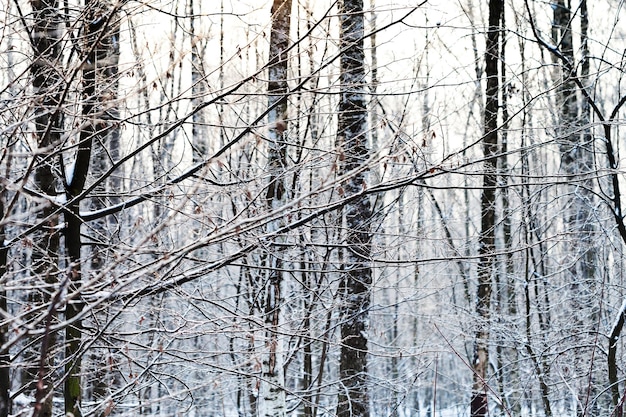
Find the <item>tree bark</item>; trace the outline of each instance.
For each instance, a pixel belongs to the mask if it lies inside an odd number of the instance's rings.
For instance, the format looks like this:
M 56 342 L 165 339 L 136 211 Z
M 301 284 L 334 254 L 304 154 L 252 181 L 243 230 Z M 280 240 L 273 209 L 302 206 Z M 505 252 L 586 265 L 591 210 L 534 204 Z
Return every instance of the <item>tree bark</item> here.
M 33 11 L 32 43 L 34 58 L 31 67 L 32 85 L 37 94 L 35 110 L 35 134 L 40 151 L 35 162 L 34 183 L 36 188 L 45 195 L 55 198 L 58 179 L 54 173 L 52 149 L 60 143 L 63 120 L 60 108 L 61 93 L 64 87 L 59 71 L 55 69 L 61 62 L 61 22 L 57 0 L 30 0 Z M 58 264 L 59 236 L 57 230 L 58 219 L 54 214 L 54 209 L 49 204 L 36 214 L 36 221 L 45 225 L 33 235 L 32 267 L 31 273 L 35 281 L 34 287 L 42 289 L 29 293 L 29 301 L 34 304 L 50 304 L 54 287 L 58 280 Z M 31 389 L 36 389 L 35 397 L 39 400 L 35 406 L 38 416 L 52 416 L 52 393 L 53 383 L 48 376 L 53 364 L 53 357 L 41 358 L 37 361 L 34 356 L 25 360 L 33 362 L 26 367 L 25 377 Z M 55 334 L 50 334 L 43 337 L 42 344 L 55 345 Z M 39 355 L 48 355 L 48 349 L 42 349 Z
M 337 410 L 338 417 L 366 417 L 370 415 L 367 369 L 367 336 L 372 272 L 370 264 L 372 207 L 369 197 L 363 196 L 347 204 L 344 209 L 346 231 L 341 280 L 339 291 L 341 302 L 340 323 L 341 335 L 340 367 L 339 371 L 340 383 Z M 339 13 L 341 23 L 340 44 L 340 95 L 337 146 L 342 174 L 353 173 L 341 186 L 345 195 L 352 195 L 364 190 L 370 169 L 363 167 L 370 155 L 367 143 L 367 118 L 365 93 L 364 44 L 363 40 L 364 30 L 363 0 L 342 0 Z
M 596 306 L 594 308 L 596 250 L 593 244 L 593 238 L 595 227 L 593 221 L 593 180 L 590 175 L 594 164 L 592 136 L 584 124 L 589 122 L 590 109 L 585 99 L 578 97 L 579 91 L 576 78 L 573 32 L 569 2 L 559 0 L 554 7 L 553 40 L 560 50 L 563 56 L 570 64 L 563 63 L 557 70 L 555 80 L 558 84 L 556 99 L 559 112 L 558 116 L 557 137 L 561 159 L 561 168 L 567 179 L 564 192 L 564 218 L 565 234 L 572 236 L 567 243 L 566 264 L 566 280 L 571 291 L 570 318 L 572 336 L 588 332 L 598 319 Z M 578 408 L 578 415 L 586 413 L 589 400 L 595 396 L 590 391 L 593 387 L 593 375 L 581 375 L 580 379 L 571 384 L 579 400 L 573 406 Z M 583 355 L 578 348 L 573 357 L 572 369 L 592 369 L 592 366 L 581 362 Z M 581 38 L 584 49 L 586 42 L 586 9 L 584 15 L 581 8 Z M 581 80 L 589 69 L 588 59 L 583 55 Z
M 190 26 L 189 31 L 189 35 L 191 42 L 191 71 L 192 93 L 191 105 L 195 107 L 201 104 L 205 97 L 208 91 L 206 77 L 204 54 L 205 46 L 205 42 L 201 33 L 197 32 L 196 16 L 201 16 L 202 5 L 202 1 L 197 2 L 197 6 L 194 0 L 188 0 L 187 6 Z M 206 111 L 202 109 L 194 113 L 192 125 L 192 141 L 193 163 L 201 162 L 207 155 L 209 151 L 208 134 L 206 127 Z
M 97 74 L 99 88 L 96 93 L 102 106 L 98 117 L 106 125 L 105 129 L 96 133 L 94 139 L 90 171 L 94 178 L 101 178 L 120 157 L 120 141 L 121 131 L 119 123 L 119 111 L 116 105 L 118 98 L 119 37 L 120 25 L 118 15 L 105 16 L 108 20 L 99 48 L 104 50 L 100 57 L 106 59 L 104 66 L 98 63 Z M 89 267 L 92 274 L 98 274 L 112 258 L 111 246 L 118 242 L 118 234 L 110 232 L 117 228 L 117 217 L 112 215 L 93 220 L 89 226 L 91 232 L 91 255 Z M 91 397 L 87 396 L 89 400 L 95 402 L 102 401 L 112 389 L 111 384 L 115 379 L 107 362 L 110 358 L 108 352 L 95 350 L 90 355 L 90 368 L 86 369 L 86 381 L 82 381 L 83 386 L 88 389 Z M 119 203 L 123 175 L 120 168 L 94 189 L 94 195 L 90 200 L 90 209 L 94 211 L 102 210 L 107 206 Z
M 577 96 L 578 88 L 575 80 L 576 74 L 574 68 L 563 65 L 559 69 L 557 96 L 557 107 L 560 111 L 559 116 L 559 125 L 557 131 L 561 157 L 561 166 L 568 179 L 567 192 L 569 209 L 565 211 L 565 223 L 569 231 L 576 233 L 580 237 L 571 239 L 570 246 L 571 267 L 569 271 L 574 299 L 580 298 L 580 280 L 589 285 L 593 279 L 595 272 L 594 264 L 595 254 L 591 240 L 594 227 L 589 220 L 592 181 L 584 176 L 593 168 L 593 155 L 590 149 L 592 139 L 588 129 L 579 130 L 581 123 L 588 122 L 590 109 L 585 100 L 579 100 Z M 563 55 L 569 62 L 574 63 L 573 39 L 571 25 L 571 13 L 564 0 L 559 0 L 554 10 L 553 36 Z M 584 59 L 582 69 L 588 73 L 588 59 Z M 580 322 L 583 315 L 587 317 L 587 312 L 581 311 L 576 314 Z M 582 304 L 588 304 L 588 300 L 583 297 Z M 582 29 L 586 30 L 583 18 Z
M 617 361 L 616 359 L 617 345 L 626 317 L 626 299 L 620 308 L 619 313 L 611 329 L 609 340 L 608 354 L 607 359 L 608 375 L 611 393 L 612 403 L 615 410 L 613 414 L 617 417 L 623 417 L 623 405 L 621 401 L 619 386 L 618 371 Z
M 117 16 L 117 6 L 110 5 L 104 1 L 86 0 L 84 29 L 85 43 L 83 62 L 82 116 L 84 121 L 80 134 L 78 147 L 71 176 L 66 179 L 66 192 L 68 203 L 68 211 L 66 218 L 65 244 L 69 262 L 70 283 L 68 291 L 76 295 L 67 301 L 65 317 L 70 324 L 66 327 L 65 368 L 66 375 L 64 395 L 66 413 L 71 413 L 75 417 L 80 417 L 82 413 L 80 405 L 82 394 L 81 370 L 82 362 L 81 342 L 82 338 L 82 321 L 78 317 L 85 306 L 80 296 L 81 271 L 81 227 L 83 223 L 79 211 L 81 200 L 80 195 L 84 188 L 89 170 L 94 141 L 101 144 L 105 143 L 108 135 L 115 122 L 110 120 L 108 88 L 111 78 L 116 71 L 119 37 L 119 24 Z
M 495 267 L 495 212 L 497 171 L 499 90 L 498 62 L 500 55 L 501 20 L 504 7 L 504 0 L 489 0 L 489 24 L 485 54 L 486 98 L 484 121 L 483 153 L 485 158 L 483 180 L 483 186 L 481 192 L 481 232 L 479 236 L 479 254 L 477 299 L 476 310 L 480 321 L 478 330 L 475 337 L 473 386 L 471 402 L 471 417 L 478 417 L 486 416 L 488 412 L 487 392 L 489 359 L 489 333 L 491 310 L 492 278 Z
M 286 203 L 288 197 L 284 174 L 288 163 L 287 156 L 288 136 L 287 113 L 288 107 L 287 93 L 289 36 L 292 4 L 291 0 L 274 0 L 271 9 L 272 19 L 268 71 L 268 112 L 269 135 L 268 170 L 270 176 L 266 194 L 266 201 L 269 210 L 277 210 Z M 284 367 L 282 340 L 279 334 L 281 315 L 282 291 L 286 236 L 277 235 L 270 246 L 267 258 L 269 263 L 264 309 L 265 321 L 265 356 L 263 360 L 263 372 L 260 393 L 259 415 L 268 417 L 273 416 L 280 417 L 286 415 L 286 407 Z M 282 222 L 279 218 L 268 225 L 268 233 L 273 233 L 280 229 Z

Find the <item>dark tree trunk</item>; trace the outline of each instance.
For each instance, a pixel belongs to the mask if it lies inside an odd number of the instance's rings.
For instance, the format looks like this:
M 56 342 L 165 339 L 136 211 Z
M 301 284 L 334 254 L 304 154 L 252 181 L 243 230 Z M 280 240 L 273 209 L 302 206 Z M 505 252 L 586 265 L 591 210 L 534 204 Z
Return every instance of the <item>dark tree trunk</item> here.
M 344 209 L 346 230 L 342 277 L 339 290 L 341 302 L 340 326 L 341 330 L 340 379 L 337 413 L 338 417 L 368 417 L 370 413 L 367 371 L 367 323 L 369 314 L 372 273 L 370 264 L 372 207 L 368 196 L 362 196 L 345 205 Z M 357 194 L 365 189 L 369 169 L 361 167 L 367 163 L 370 153 L 367 143 L 367 118 L 365 94 L 364 49 L 363 35 L 364 31 L 363 0 L 345 0 L 340 3 L 341 32 L 340 37 L 340 91 L 341 97 L 339 105 L 337 148 L 343 174 L 354 172 L 341 186 L 346 196 Z
M 489 0 L 489 24 L 485 54 L 486 96 L 484 123 L 483 151 L 485 159 L 483 179 L 483 187 L 481 193 L 481 230 L 479 241 L 478 285 L 476 310 L 480 321 L 475 340 L 473 365 L 474 369 L 473 386 L 471 404 L 471 417 L 481 417 L 488 415 L 487 386 L 487 374 L 489 363 L 489 339 L 492 287 L 492 277 L 495 267 L 494 253 L 495 249 L 495 205 L 496 197 L 495 188 L 497 180 L 498 127 L 499 91 L 498 61 L 500 56 L 500 41 L 501 29 L 500 25 L 504 7 L 504 0 Z
M 554 6 L 553 25 L 553 40 L 569 63 L 563 62 L 556 74 L 555 80 L 557 87 L 556 101 L 558 112 L 557 138 L 561 159 L 561 168 L 567 179 L 562 192 L 563 198 L 565 234 L 571 236 L 567 243 L 565 263 L 567 267 L 565 277 L 571 292 L 570 313 L 567 318 L 571 336 L 576 337 L 581 334 L 592 334 L 596 328 L 598 319 L 597 294 L 595 280 L 597 251 L 594 246 L 593 238 L 595 229 L 594 218 L 593 174 L 591 175 L 594 163 L 592 136 L 584 124 L 589 122 L 590 110 L 586 99 L 579 97 L 580 91 L 577 82 L 572 25 L 572 14 L 569 3 L 564 0 L 558 0 Z M 593 392 L 593 374 L 580 375 L 570 382 L 578 397 L 578 401 L 570 403 L 577 409 L 578 415 L 586 414 L 588 406 L 596 407 L 588 402 L 595 396 Z M 585 72 L 589 72 L 589 63 L 586 54 L 586 3 L 581 3 L 581 37 L 583 49 L 582 72 L 579 80 L 585 82 Z M 593 365 L 581 362 L 586 355 L 578 348 L 572 351 L 572 369 L 592 369 Z M 580 346 L 585 346 L 592 342 L 580 342 Z
M 66 342 L 65 353 L 67 378 L 65 382 L 65 412 L 77 417 L 82 415 L 80 405 L 82 394 L 81 367 L 82 363 L 81 342 L 83 330 L 80 315 L 85 305 L 80 296 L 81 274 L 81 227 L 83 222 L 79 214 L 81 197 L 88 175 L 94 142 L 104 144 L 115 122 L 110 120 L 109 84 L 116 71 L 119 39 L 119 24 L 117 20 L 117 6 L 91 0 L 86 0 L 84 31 L 85 35 L 85 47 L 83 59 L 83 67 L 82 114 L 84 121 L 80 134 L 72 175 L 66 179 L 66 192 L 68 203 L 68 213 L 66 217 L 66 228 L 65 244 L 70 263 L 69 267 L 70 281 L 68 292 L 75 295 L 67 300 L 66 319 L 69 323 L 66 329 Z
M 608 376 L 610 385 L 612 402 L 615 412 L 612 414 L 618 417 L 623 417 L 623 406 L 620 394 L 618 374 L 618 369 L 616 357 L 617 345 L 626 317 L 626 301 L 624 301 L 614 324 L 611 330 L 608 343 L 609 345 L 607 361 L 608 367 Z
M 562 169 L 569 179 L 566 192 L 568 200 L 565 204 L 568 208 L 565 213 L 565 223 L 570 232 L 578 234 L 578 238 L 571 238 L 569 259 L 571 266 L 569 271 L 574 299 L 577 304 L 572 307 L 576 310 L 590 303 L 579 293 L 581 291 L 580 284 L 591 285 L 595 272 L 594 264 L 595 252 L 591 240 L 594 227 L 590 221 L 592 180 L 586 176 L 593 167 L 592 139 L 588 128 L 581 129 L 581 124 L 589 121 L 590 110 L 586 100 L 577 98 L 578 88 L 575 79 L 575 69 L 563 65 L 556 80 L 559 84 L 557 90 L 557 107 L 560 111 L 557 130 Z M 563 55 L 572 63 L 574 62 L 573 39 L 571 24 L 571 12 L 564 0 L 559 0 L 554 9 L 554 17 L 553 36 Z M 584 58 L 582 64 L 582 78 L 589 70 L 588 59 Z M 588 311 L 578 311 L 575 315 L 579 322 L 583 316 L 588 317 Z M 586 32 L 585 11 L 585 16 L 581 17 L 582 29 Z M 586 33 L 583 32 L 583 45 L 586 45 Z
M 31 67 L 32 85 L 38 95 L 35 110 L 35 132 L 38 148 L 43 151 L 37 153 L 34 172 L 34 183 L 38 190 L 47 196 L 54 197 L 57 192 L 58 179 L 54 173 L 52 149 L 59 145 L 63 122 L 59 103 L 64 85 L 59 71 L 55 69 L 61 62 L 61 22 L 57 0 L 30 0 L 33 11 L 33 21 L 32 34 L 34 58 Z M 36 222 L 42 226 L 33 234 L 32 271 L 34 286 L 40 290 L 29 293 L 29 302 L 37 305 L 50 303 L 58 278 L 59 235 L 57 231 L 58 218 L 54 214 L 53 206 L 47 205 L 37 213 Z M 53 384 L 48 375 L 53 366 L 53 357 L 43 346 L 51 346 L 55 344 L 55 334 L 46 334 L 42 339 L 42 350 L 36 354 L 28 354 L 26 358 L 27 364 L 24 377 L 32 390 L 36 388 L 35 398 L 39 401 L 35 407 L 39 416 L 52 416 L 52 392 Z M 42 356 L 37 360 L 36 355 Z

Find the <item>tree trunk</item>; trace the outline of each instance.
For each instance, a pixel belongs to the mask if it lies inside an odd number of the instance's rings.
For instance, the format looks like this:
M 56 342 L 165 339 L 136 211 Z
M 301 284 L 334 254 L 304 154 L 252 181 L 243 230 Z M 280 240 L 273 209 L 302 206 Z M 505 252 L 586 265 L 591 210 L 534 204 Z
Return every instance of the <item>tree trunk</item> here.
M 620 394 L 618 374 L 618 368 L 616 358 L 617 345 L 626 317 L 626 300 L 624 300 L 616 319 L 611 329 L 609 340 L 609 344 L 607 361 L 608 369 L 608 375 L 610 386 L 612 402 L 615 411 L 612 413 L 617 417 L 623 417 L 623 406 Z
M 588 129 L 579 130 L 580 124 L 589 121 L 589 107 L 584 99 L 579 102 L 577 95 L 578 89 L 574 79 L 576 73 L 570 74 L 571 68 L 561 67 L 557 94 L 557 107 L 560 111 L 557 131 L 561 157 L 561 166 L 568 178 L 567 191 L 568 200 L 565 204 L 569 207 L 565 213 L 565 222 L 568 232 L 576 233 L 578 237 L 570 240 L 570 268 L 569 272 L 573 293 L 573 299 L 582 301 L 582 305 L 572 306 L 576 309 L 590 302 L 579 294 L 582 280 L 583 285 L 590 285 L 593 280 L 595 272 L 594 264 L 595 254 L 591 240 L 594 227 L 590 221 L 592 181 L 586 175 L 593 167 L 592 139 Z M 554 11 L 554 20 L 553 35 L 563 54 L 570 62 L 574 62 L 573 39 L 571 27 L 571 12 L 563 0 L 559 0 Z M 579 322 L 583 316 L 588 317 L 587 311 L 580 311 L 575 314 Z M 583 62 L 583 72 L 588 70 L 588 63 Z M 579 121 L 579 107 L 581 108 Z
M 204 58 L 205 42 L 202 34 L 197 32 L 196 16 L 202 16 L 202 1 L 199 1 L 196 6 L 194 0 L 188 0 L 187 6 L 190 26 L 189 31 L 189 35 L 191 43 L 191 71 L 192 93 L 191 105 L 195 108 L 203 102 L 208 91 L 206 79 L 205 62 Z M 208 132 L 206 128 L 206 113 L 205 109 L 201 109 L 193 114 L 192 133 L 192 149 L 194 163 L 200 162 L 206 158 L 209 151 L 208 142 Z
M 558 70 L 556 80 L 558 84 L 556 98 L 559 111 L 558 118 L 557 137 L 561 159 L 561 168 L 567 178 L 563 195 L 564 218 L 565 234 L 572 236 L 567 243 L 566 262 L 566 279 L 571 292 L 570 332 L 572 336 L 587 332 L 598 319 L 597 310 L 594 306 L 596 250 L 592 241 L 595 228 L 593 221 L 593 181 L 590 175 L 594 164 L 592 137 L 588 128 L 581 128 L 582 124 L 589 121 L 589 106 L 585 105 L 586 100 L 578 98 L 578 87 L 575 80 L 576 72 L 575 66 L 563 64 Z M 554 7 L 553 26 L 553 40 L 559 47 L 563 56 L 571 63 L 575 63 L 572 27 L 572 15 L 567 1 L 559 0 Z M 593 375 L 580 374 L 570 383 L 579 399 L 575 405 L 579 415 L 586 413 L 589 400 L 594 397 L 590 390 L 593 384 Z M 573 354 L 572 369 L 592 369 L 591 364 L 582 363 L 583 355 L 579 348 Z M 583 72 L 589 70 L 587 59 L 583 57 Z M 581 16 L 582 31 L 586 32 L 584 16 Z M 581 346 L 588 344 L 582 341 Z
M 370 412 L 367 371 L 367 325 L 369 313 L 372 272 L 370 264 L 372 207 L 369 197 L 362 196 L 346 204 L 344 210 L 346 231 L 341 280 L 339 291 L 341 299 L 340 325 L 341 337 L 340 368 L 339 372 L 340 382 L 337 410 L 338 417 L 368 417 Z M 341 186 L 345 195 L 353 195 L 365 190 L 369 170 L 362 165 L 367 163 L 370 152 L 367 145 L 367 118 L 365 94 L 364 44 L 363 39 L 364 31 L 363 0 L 342 0 L 339 13 L 341 22 L 340 45 L 340 95 L 337 146 L 341 172 L 346 174 L 358 169 Z
M 78 149 L 75 156 L 74 169 L 66 180 L 66 190 L 69 212 L 66 216 L 66 231 L 65 244 L 70 263 L 69 267 L 70 281 L 68 292 L 75 297 L 68 299 L 66 310 L 66 321 L 70 322 L 66 330 L 66 344 L 65 353 L 67 378 L 65 382 L 65 412 L 77 417 L 82 415 L 80 404 L 82 395 L 81 369 L 82 359 L 81 345 L 82 333 L 82 322 L 79 317 L 85 305 L 80 298 L 81 272 L 81 227 L 83 222 L 79 214 L 80 204 L 82 200 L 79 196 L 83 191 L 89 170 L 94 141 L 99 144 L 104 144 L 115 122 L 110 122 L 109 100 L 111 77 L 115 76 L 118 55 L 119 31 L 119 24 L 117 16 L 117 8 L 104 2 L 86 0 L 85 21 L 84 31 L 86 47 L 84 51 L 82 105 L 83 127 L 80 133 Z
M 494 253 L 495 249 L 495 211 L 497 171 L 498 133 L 499 86 L 498 65 L 501 29 L 500 25 L 504 7 L 504 0 L 489 0 L 489 24 L 485 54 L 486 96 L 484 123 L 483 151 L 485 160 L 483 180 L 483 187 L 481 191 L 481 230 L 479 241 L 478 288 L 476 310 L 480 321 L 475 340 L 473 364 L 474 368 L 472 397 L 471 402 L 471 417 L 477 417 L 487 416 L 488 412 L 487 390 L 488 378 L 487 372 L 489 365 L 489 335 L 492 286 L 492 277 L 495 267 Z
M 515 247 L 513 235 L 513 227 L 514 211 L 511 206 L 510 198 L 512 194 L 509 188 L 509 177 L 512 171 L 508 161 L 508 154 L 509 150 L 508 143 L 509 114 L 507 105 L 510 86 L 507 80 L 506 65 L 506 37 L 502 36 L 500 55 L 500 84 L 503 89 L 501 102 L 503 124 L 501 137 L 500 182 L 503 186 L 501 198 L 502 206 L 502 216 L 503 242 L 505 251 L 504 260 L 504 278 L 501 282 L 502 286 L 498 290 L 500 312 L 507 317 L 507 323 L 517 328 L 518 320 L 518 315 L 515 270 L 515 263 L 513 257 L 513 251 Z M 505 406 L 515 415 L 521 415 L 521 400 L 522 388 L 520 382 L 519 353 L 517 348 L 506 348 L 501 343 L 498 347 L 501 363 L 497 366 L 500 377 L 500 393 Z M 501 28 L 506 28 L 505 15 L 503 11 L 501 22 Z
M 38 101 L 35 111 L 35 133 L 38 148 L 42 150 L 37 156 L 38 160 L 35 164 L 34 183 L 40 192 L 51 197 L 55 197 L 58 180 L 55 174 L 50 149 L 59 144 L 62 130 L 62 118 L 59 101 L 63 86 L 59 71 L 53 69 L 61 63 L 61 21 L 56 0 L 31 0 L 34 18 L 32 33 L 34 58 L 31 66 L 32 84 L 38 95 Z M 29 303 L 49 305 L 54 288 L 58 280 L 58 260 L 59 238 L 57 230 L 58 220 L 52 207 L 48 205 L 37 213 L 36 220 L 42 227 L 33 234 L 32 275 L 35 281 L 33 287 L 42 289 L 29 293 Z M 33 363 L 27 365 L 25 374 L 26 384 L 30 384 L 31 389 L 37 387 L 36 397 L 39 401 L 35 406 L 39 416 L 52 416 L 52 393 L 53 383 L 48 377 L 53 364 L 53 356 L 36 360 L 35 355 L 28 355 L 26 360 Z M 55 345 L 55 334 L 47 334 L 41 344 Z M 42 349 L 39 355 L 48 355 L 48 349 Z
M 96 133 L 91 159 L 91 173 L 96 180 L 100 179 L 120 157 L 120 140 L 119 111 L 115 104 L 118 98 L 118 84 L 119 38 L 120 23 L 118 15 L 114 15 L 104 17 L 109 20 L 107 27 L 99 46 L 105 50 L 100 57 L 106 59 L 106 63 L 98 67 L 98 83 L 101 88 L 95 93 L 101 98 L 102 110 L 98 118 L 108 125 L 104 130 Z M 92 232 L 90 270 L 95 275 L 104 268 L 112 257 L 111 245 L 116 243 L 117 235 L 111 232 L 117 228 L 117 220 L 115 216 L 109 216 L 92 221 L 89 228 Z M 106 350 L 97 350 L 90 354 L 90 361 L 91 367 L 86 375 L 87 381 L 82 381 L 83 385 L 91 391 L 89 400 L 95 403 L 100 402 L 112 391 L 111 382 L 115 380 L 110 367 L 107 362 L 111 358 Z M 95 196 L 90 199 L 90 210 L 95 211 L 103 209 L 108 205 L 116 205 L 120 199 L 116 193 L 121 192 L 123 174 L 118 171 L 101 182 L 94 190 Z
M 288 198 L 284 175 L 288 163 L 287 158 L 288 134 L 287 126 L 288 54 L 291 11 L 292 5 L 291 0 L 274 0 L 271 8 L 272 18 L 268 72 L 268 112 L 269 136 L 268 169 L 270 176 L 266 194 L 268 210 L 277 210 L 285 204 Z M 282 339 L 279 335 L 282 295 L 283 276 L 286 238 L 282 236 L 274 236 L 267 258 L 269 263 L 264 310 L 265 318 L 265 356 L 262 363 L 263 371 L 260 393 L 259 415 L 263 417 L 278 416 L 286 416 L 285 384 Z M 283 222 L 279 219 L 268 224 L 268 233 L 273 233 L 280 228 Z

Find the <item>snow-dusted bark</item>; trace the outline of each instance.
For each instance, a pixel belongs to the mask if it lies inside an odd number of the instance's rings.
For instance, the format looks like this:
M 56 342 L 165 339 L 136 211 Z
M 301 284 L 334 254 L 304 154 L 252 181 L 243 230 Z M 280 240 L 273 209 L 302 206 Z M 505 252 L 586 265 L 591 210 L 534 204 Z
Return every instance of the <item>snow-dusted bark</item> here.
M 369 403 L 367 368 L 367 335 L 372 273 L 370 262 L 372 209 L 370 199 L 364 196 L 347 203 L 344 209 L 345 221 L 345 249 L 343 253 L 342 277 L 339 290 L 341 299 L 340 327 L 341 331 L 340 382 L 337 411 L 338 417 L 368 417 L 370 412 Z M 340 101 L 339 105 L 337 147 L 342 172 L 353 174 L 342 185 L 343 192 L 347 195 L 359 193 L 366 187 L 368 169 L 356 170 L 366 163 L 370 154 L 367 142 L 367 115 L 366 108 L 363 36 L 364 30 L 363 0 L 345 0 L 340 3 L 339 15 L 341 23 L 340 46 L 341 53 L 340 66 Z
M 189 19 L 189 36 L 191 44 L 191 69 L 192 97 L 191 102 L 192 106 L 197 107 L 205 100 L 209 90 L 206 79 L 205 62 L 204 56 L 206 45 L 202 31 L 201 21 L 197 20 L 197 16 L 202 16 L 202 1 L 188 0 L 187 7 Z M 192 133 L 193 161 L 198 162 L 206 158 L 209 150 L 209 134 L 206 124 L 206 113 L 205 109 L 200 109 L 193 114 Z
M 292 4 L 291 0 L 274 0 L 271 8 L 272 22 L 269 51 L 268 78 L 268 112 L 269 134 L 268 169 L 270 176 L 266 194 L 268 210 L 277 209 L 284 205 L 288 196 L 286 189 L 284 174 L 287 164 L 288 133 L 287 128 L 287 85 L 288 65 L 287 52 L 289 45 L 290 20 Z M 262 363 L 262 376 L 259 395 L 258 414 L 262 417 L 280 417 L 286 415 L 285 380 L 283 365 L 283 341 L 280 335 L 283 274 L 284 245 L 285 236 L 274 236 L 274 244 L 270 245 L 267 258 L 269 266 L 265 289 L 265 302 L 264 306 L 265 322 L 264 355 Z M 276 232 L 282 225 L 280 219 L 268 224 L 268 233 Z
M 486 96 L 484 123 L 483 153 L 485 158 L 483 180 L 483 187 L 481 191 L 481 231 L 479 238 L 478 288 L 477 292 L 476 309 L 480 322 L 475 338 L 473 366 L 474 367 L 472 396 L 471 401 L 471 417 L 480 417 L 488 414 L 487 387 L 489 360 L 489 323 L 491 314 L 492 278 L 495 268 L 495 211 L 497 172 L 498 135 L 499 83 L 498 66 L 501 30 L 500 26 L 504 5 L 503 0 L 489 0 L 489 26 L 487 36 L 485 58 Z

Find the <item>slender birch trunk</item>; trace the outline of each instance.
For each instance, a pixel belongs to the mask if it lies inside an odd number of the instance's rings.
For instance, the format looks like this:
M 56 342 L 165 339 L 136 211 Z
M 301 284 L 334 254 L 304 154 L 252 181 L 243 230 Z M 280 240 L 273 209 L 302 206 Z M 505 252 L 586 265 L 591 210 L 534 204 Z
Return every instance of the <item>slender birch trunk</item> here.
M 192 95 L 191 104 L 195 107 L 202 103 L 208 91 L 206 79 L 206 72 L 204 68 L 205 64 L 204 60 L 205 44 L 202 33 L 198 31 L 201 27 L 196 16 L 202 16 L 202 1 L 188 0 L 187 9 L 190 24 L 189 35 L 191 42 L 191 71 Z M 206 113 L 205 108 L 195 112 L 193 116 L 192 131 L 193 163 L 199 162 L 206 158 L 209 151 L 208 134 L 206 127 Z
M 277 210 L 287 202 L 288 194 L 284 174 L 288 164 L 287 151 L 288 144 L 287 107 L 288 52 L 292 0 L 274 0 L 271 8 L 272 18 L 268 71 L 268 106 L 270 110 L 268 115 L 269 135 L 268 170 L 270 176 L 266 194 L 266 199 L 269 210 Z M 268 275 L 267 279 L 264 310 L 265 320 L 265 347 L 260 394 L 259 415 L 265 417 L 286 415 L 285 383 L 283 352 L 283 341 L 280 335 L 283 276 L 286 238 L 282 236 L 275 236 L 268 255 Z M 273 233 L 281 227 L 281 219 L 269 223 L 268 232 Z

